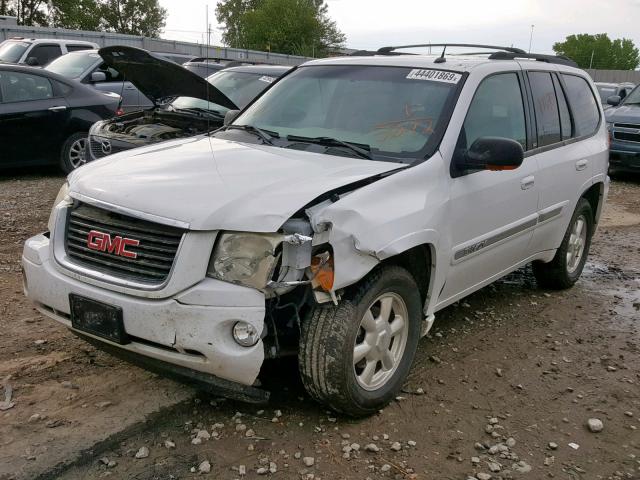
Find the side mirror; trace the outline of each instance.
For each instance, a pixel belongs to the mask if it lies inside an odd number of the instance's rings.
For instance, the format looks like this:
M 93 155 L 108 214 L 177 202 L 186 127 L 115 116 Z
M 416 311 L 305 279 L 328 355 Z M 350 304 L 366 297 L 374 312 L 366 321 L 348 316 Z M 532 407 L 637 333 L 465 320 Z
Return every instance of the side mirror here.
M 38 59 L 35 57 L 28 57 L 26 60 L 26 64 L 30 66 L 38 66 L 39 64 Z
M 607 98 L 607 104 L 611 105 L 612 106 L 618 106 L 621 102 L 622 98 L 620 96 L 616 95 L 615 95 Z
M 231 124 L 238 116 L 240 112 L 240 110 L 228 110 L 225 115 L 223 123 L 224 126 Z
M 103 72 L 93 72 L 90 77 L 90 81 L 93 83 L 103 82 L 106 81 L 106 74 Z
M 455 166 L 458 171 L 466 171 L 489 170 L 497 171 L 502 170 L 512 170 L 517 168 L 522 164 L 524 157 L 524 151 L 522 145 L 518 142 L 511 139 L 500 137 L 479 137 L 466 152 L 460 154 L 455 162 Z

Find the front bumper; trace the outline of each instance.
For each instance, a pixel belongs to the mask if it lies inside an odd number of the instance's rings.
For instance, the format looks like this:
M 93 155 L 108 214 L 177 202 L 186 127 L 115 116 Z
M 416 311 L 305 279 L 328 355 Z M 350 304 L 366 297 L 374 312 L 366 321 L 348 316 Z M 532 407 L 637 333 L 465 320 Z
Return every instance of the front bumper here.
M 615 139 L 611 141 L 610 152 L 610 157 L 609 161 L 611 170 L 621 171 L 640 172 L 640 143 L 636 142 L 623 142 Z
M 232 329 L 237 320 L 249 322 L 260 332 L 264 330 L 265 296 L 256 290 L 207 278 L 187 289 L 168 298 L 148 299 L 101 288 L 63 274 L 51 254 L 51 243 L 46 235 L 36 235 L 25 242 L 22 261 L 24 271 L 25 293 L 35 304 L 39 311 L 104 348 L 120 352 L 119 356 L 124 356 L 153 370 L 173 371 L 174 376 L 185 377 L 197 383 L 203 382 L 228 397 L 236 382 L 236 390 L 246 397 L 264 397 L 265 393 L 249 387 L 254 384 L 264 359 L 264 348 L 261 340 L 253 347 L 242 347 L 233 340 Z M 69 294 L 79 295 L 122 308 L 125 328 L 132 341 L 122 345 L 72 329 L 70 317 Z

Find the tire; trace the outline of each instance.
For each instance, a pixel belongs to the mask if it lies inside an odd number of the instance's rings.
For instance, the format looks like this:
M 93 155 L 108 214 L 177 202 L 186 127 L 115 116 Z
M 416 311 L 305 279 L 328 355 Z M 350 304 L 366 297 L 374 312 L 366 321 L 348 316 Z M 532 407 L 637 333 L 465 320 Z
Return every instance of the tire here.
M 587 258 L 594 229 L 594 217 L 592 209 L 588 201 L 584 198 L 580 198 L 562 242 L 552 261 L 547 263 L 537 261 L 533 263 L 533 271 L 539 286 L 551 289 L 560 290 L 572 287 L 580 277 Z M 576 259 L 576 244 L 572 241 L 577 237 L 576 229 L 579 221 L 583 221 L 584 237 L 580 236 L 582 242 L 581 253 Z M 573 253 L 573 257 L 569 256 Z
M 421 332 L 422 308 L 418 287 L 414 279 L 405 269 L 395 266 L 387 266 L 374 271 L 358 285 L 336 306 L 332 304 L 314 307 L 301 326 L 299 357 L 299 368 L 303 384 L 308 392 L 315 400 L 328 406 L 336 411 L 350 416 L 359 417 L 372 414 L 388 404 L 399 392 L 409 372 L 417 347 Z M 381 297 L 390 305 L 393 319 L 385 325 L 381 315 L 373 324 L 363 318 L 371 310 L 373 314 L 369 319 L 382 312 Z M 366 357 L 354 365 L 354 353 L 357 341 L 360 347 L 359 351 L 370 350 Z M 366 384 L 365 365 L 374 362 L 373 377 Z M 370 347 L 367 342 L 375 338 L 379 339 L 378 347 Z M 394 322 L 406 315 L 404 327 Z M 374 329 L 384 325 L 384 333 L 376 333 Z M 379 360 L 374 360 L 378 355 L 385 358 L 386 366 Z M 400 330 L 394 334 L 392 328 L 393 324 Z M 370 328 L 368 335 L 365 328 Z M 386 350 L 388 355 L 382 354 Z
M 88 133 L 84 132 L 78 132 L 69 136 L 64 143 L 61 150 L 60 159 L 60 167 L 67 174 L 83 165 L 87 163 L 86 150 L 86 145 Z

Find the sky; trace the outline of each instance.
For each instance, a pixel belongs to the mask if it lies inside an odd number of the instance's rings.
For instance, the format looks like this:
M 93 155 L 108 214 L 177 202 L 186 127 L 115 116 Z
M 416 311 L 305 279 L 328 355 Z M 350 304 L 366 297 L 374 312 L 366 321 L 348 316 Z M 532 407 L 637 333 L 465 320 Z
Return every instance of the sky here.
M 381 46 L 421 43 L 478 43 L 518 47 L 528 49 L 533 24 L 532 51 L 540 53 L 552 53 L 552 44 L 573 33 L 608 33 L 611 38 L 630 38 L 640 47 L 640 0 L 445 0 L 327 0 L 330 15 L 347 37 L 347 47 L 357 49 L 376 49 Z M 169 12 L 163 38 L 196 42 L 206 41 L 206 10 L 208 4 L 212 44 L 221 44 L 221 32 L 215 18 L 216 0 L 158 0 Z

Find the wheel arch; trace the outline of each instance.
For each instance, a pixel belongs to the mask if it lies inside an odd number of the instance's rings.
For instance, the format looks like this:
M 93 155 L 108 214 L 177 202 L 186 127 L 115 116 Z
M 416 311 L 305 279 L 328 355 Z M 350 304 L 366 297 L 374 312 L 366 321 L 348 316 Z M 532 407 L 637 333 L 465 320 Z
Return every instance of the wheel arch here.
M 594 214 L 594 221 L 597 226 L 602 212 L 603 201 L 605 194 L 606 189 L 604 182 L 597 182 L 592 185 L 586 190 L 582 193 L 581 198 L 585 198 L 589 203 Z

